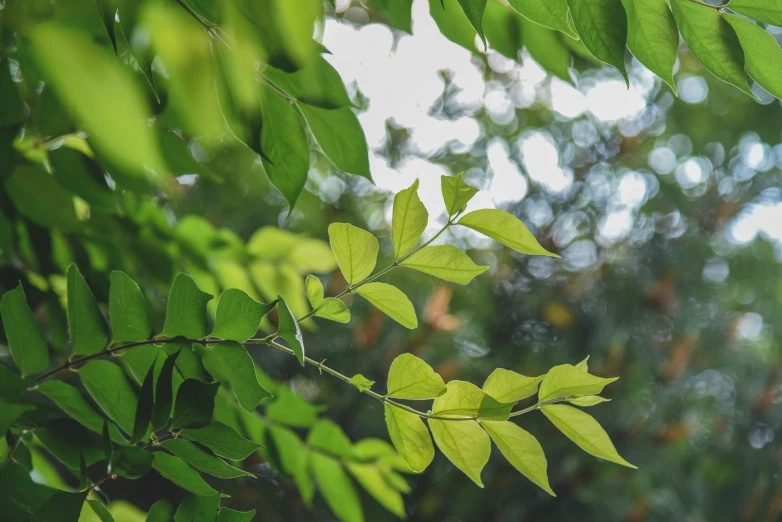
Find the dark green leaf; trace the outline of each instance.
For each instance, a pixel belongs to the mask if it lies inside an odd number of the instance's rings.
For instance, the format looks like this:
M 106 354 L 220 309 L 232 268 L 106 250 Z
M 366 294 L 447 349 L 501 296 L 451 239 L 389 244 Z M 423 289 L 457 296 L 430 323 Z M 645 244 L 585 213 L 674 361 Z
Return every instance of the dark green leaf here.
M 91 465 L 106 458 L 101 448 L 93 443 L 86 429 L 73 419 L 65 418 L 55 418 L 48 420 L 35 431 L 36 438 L 51 455 L 72 471 L 78 472 L 81 466 L 81 458 L 85 459 L 85 465 Z
M 182 430 L 181 435 L 191 440 L 195 441 L 208 448 L 217 455 L 232 460 L 242 460 L 261 447 L 261 445 L 244 438 L 232 428 L 217 421 L 212 421 L 209 425 L 196 429 L 186 429 Z
M 176 513 L 174 517 L 174 522 L 214 522 L 220 509 L 220 495 L 203 496 L 197 495 L 193 495 L 184 499 L 177 509 Z
M 629 87 L 629 80 L 624 62 L 625 48 L 627 37 L 627 17 L 620 0 L 567 0 L 577 32 L 585 46 L 595 58 L 616 68 L 622 74 Z
M 300 104 L 299 106 L 305 117 L 311 131 L 321 149 L 337 168 L 344 172 L 362 176 L 371 180 L 369 168 L 368 149 L 363 130 L 356 116 L 349 107 L 330 110 L 304 104 Z
M 109 298 L 109 312 L 112 340 L 116 342 L 128 342 L 145 340 L 150 336 L 151 328 L 148 307 L 139 287 L 128 275 L 120 271 L 112 271 Z
M 180 273 L 176 278 L 170 290 L 167 306 L 163 335 L 170 337 L 182 336 L 191 339 L 199 339 L 205 337 L 207 333 L 207 327 L 206 304 L 212 299 L 212 295 L 201 291 L 190 276 Z
M 106 324 L 93 294 L 76 265 L 72 264 L 68 267 L 67 276 L 67 311 L 68 323 L 72 347 L 74 355 L 89 355 L 99 352 L 106 346 L 108 339 Z
M 216 522 L 250 522 L 254 517 L 256 512 L 254 510 L 247 512 L 243 512 L 237 511 L 227 508 L 221 508 L 218 515 Z
M 165 499 L 161 499 L 153 504 L 150 509 L 147 516 L 146 522 L 173 522 L 173 509 L 170 502 Z
M 112 468 L 112 473 L 130 479 L 136 479 L 145 475 L 152 466 L 155 454 L 141 449 L 134 446 L 123 446 L 117 448 L 114 452 L 111 460 Z
M 0 365 L 0 399 L 14 400 L 20 397 L 30 385 L 27 381 L 14 373 L 7 367 L 3 365 Z M 7 332 L 8 326 L 5 322 Z
M 509 0 L 510 5 L 527 19 L 535 23 L 554 30 L 560 31 L 572 38 L 577 40 L 578 36 L 569 21 L 569 9 L 567 0 Z
M 23 414 L 34 409 L 34 406 L 30 404 L 26 404 L 10 402 L 0 399 L 0 436 L 4 435 L 17 420 Z
M 746 72 L 762 87 L 777 98 L 782 98 L 782 50 L 776 39 L 764 29 L 746 19 L 730 14 L 724 14 L 723 17 L 728 21 L 735 31 L 744 53 Z
M 483 23 L 484 13 L 486 9 L 487 0 L 458 0 L 461 7 L 472 25 L 480 36 L 485 46 L 486 42 L 486 39 L 483 27 Z
M 139 393 L 133 428 L 132 432 L 131 443 L 135 444 L 143 439 L 149 428 L 152 414 L 154 398 L 154 378 L 155 370 L 153 365 L 148 372 L 144 380 Z
M 275 302 L 267 304 L 258 303 L 242 290 L 234 288 L 225 290 L 219 297 L 215 316 L 215 325 L 211 336 L 232 341 L 243 342 L 256 334 L 260 325 L 261 319 L 273 309 Z
M 24 115 L 24 106 L 16 84 L 13 80 L 10 69 L 10 61 L 7 58 L 0 60 L 0 126 L 12 126 L 22 122 Z
M 264 102 L 262 106 L 262 113 L 264 124 L 261 131 L 261 148 L 266 156 L 262 158 L 264 168 L 272 184 L 281 192 L 288 202 L 289 209 L 293 207 L 306 182 L 310 161 L 309 147 L 303 121 L 295 107 L 270 88 L 264 88 Z
M 631 52 L 639 61 L 669 85 L 676 95 L 677 91 L 672 75 L 675 63 L 678 55 L 679 35 L 675 20 L 666 2 L 660 2 L 656 0 L 622 0 L 627 16 L 628 28 L 627 45 Z
M 747 83 L 746 74 L 744 70 L 744 55 L 735 32 L 728 22 L 723 19 L 717 9 L 687 0 L 671 0 L 671 8 L 678 27 L 693 56 L 718 78 L 736 87 L 750 96 L 754 96 Z
M 201 428 L 210 423 L 214 409 L 214 399 L 219 387 L 219 383 L 208 384 L 194 379 L 188 379 L 183 382 L 178 391 L 174 408 L 173 425 L 179 428 Z
M 212 345 L 204 354 L 204 361 L 207 366 L 213 365 L 218 366 L 219 370 L 213 371 L 214 375 L 220 373 L 227 379 L 238 402 L 247 412 L 253 412 L 262 399 L 272 398 L 272 394 L 262 387 L 258 382 L 255 371 L 255 364 L 244 346 L 236 342 L 231 341 Z
M 104 417 L 93 407 L 78 389 L 61 381 L 55 380 L 48 380 L 39 384 L 37 390 L 51 400 L 69 416 L 87 428 L 96 433 L 102 433 L 105 421 Z M 125 442 L 114 425 L 109 425 L 110 438 L 117 442 Z
M 117 213 L 117 201 L 115 195 L 108 186 L 102 169 L 94 160 L 75 150 L 67 147 L 61 147 L 49 152 L 49 160 L 54 172 L 54 177 L 61 186 L 89 203 L 91 211 Z
M 99 15 L 116 54 L 118 50 L 116 41 L 115 28 L 114 26 L 117 9 L 112 0 L 95 0 L 95 2 Z
M 218 493 L 207 484 L 195 470 L 179 458 L 162 452 L 154 453 L 153 468 L 166 478 L 180 487 L 197 495 L 210 496 Z
M 16 288 L 5 293 L 0 300 L 0 312 L 6 335 L 8 347 L 14 361 L 19 368 L 21 375 L 25 376 L 42 371 L 48 366 L 48 349 L 44 335 L 27 303 L 25 293 L 20 282 Z
M 81 228 L 81 224 L 76 215 L 72 195 L 59 185 L 54 177 L 37 167 L 29 165 L 18 165 L 5 181 L 5 187 L 11 200 L 18 211 L 33 222 L 44 227 L 57 229 L 67 233 L 76 232 Z
M 170 417 L 173 401 L 173 375 L 176 362 L 183 351 L 180 349 L 167 357 L 157 378 L 155 393 L 155 398 L 152 416 L 152 427 L 155 431 L 163 429 L 166 425 Z
M 79 519 L 80 515 L 87 492 L 73 493 L 59 491 L 54 494 L 32 513 L 32 522 L 52 522 L 75 521 Z
M 268 65 L 263 73 L 265 77 L 272 81 L 279 87 L 298 101 L 310 105 L 327 109 L 334 109 L 351 106 L 351 102 L 341 78 L 335 69 L 322 56 L 317 56 L 305 67 L 291 73 L 287 73 Z
M 181 439 L 171 439 L 164 442 L 163 446 L 169 451 L 186 462 L 194 468 L 200 471 L 219 478 L 227 479 L 236 478 L 242 476 L 252 476 L 252 474 L 236 468 L 217 457 L 200 448 L 191 442 Z
M 134 425 L 137 401 L 138 399 L 136 393 L 120 367 L 108 361 L 102 360 L 92 360 L 79 369 L 78 373 L 85 388 L 92 398 L 107 415 L 112 420 L 126 433 L 132 434 Z
M 282 296 L 278 296 L 278 308 L 279 322 L 278 335 L 286 341 L 294 351 L 295 354 L 301 365 L 304 366 L 304 348 L 303 339 L 299 325 Z

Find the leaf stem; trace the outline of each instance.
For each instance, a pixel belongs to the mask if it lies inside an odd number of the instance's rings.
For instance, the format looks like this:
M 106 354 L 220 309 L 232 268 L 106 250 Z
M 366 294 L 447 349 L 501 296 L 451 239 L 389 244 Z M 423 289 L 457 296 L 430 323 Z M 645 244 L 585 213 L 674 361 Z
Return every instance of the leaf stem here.
M 721 10 L 729 6 L 725 5 L 716 5 L 710 4 L 697 0 L 688 0 L 691 2 L 699 5 L 717 10 Z
M 539 409 L 543 407 L 548 405 L 566 401 L 572 398 L 571 396 L 566 396 L 553 399 L 546 401 L 539 402 L 536 404 L 521 410 L 511 413 L 509 417 L 514 417 L 522 415 Z

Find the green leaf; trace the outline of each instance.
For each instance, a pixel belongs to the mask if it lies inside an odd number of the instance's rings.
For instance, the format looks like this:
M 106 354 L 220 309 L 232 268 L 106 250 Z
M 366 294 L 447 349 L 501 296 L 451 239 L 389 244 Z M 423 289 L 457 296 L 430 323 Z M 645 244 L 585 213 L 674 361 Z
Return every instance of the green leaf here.
M 315 316 L 341 323 L 348 323 L 351 317 L 351 313 L 342 300 L 334 297 L 327 297 L 318 306 L 314 313 Z
M 678 27 L 693 56 L 718 78 L 736 87 L 750 96 L 755 97 L 748 85 L 744 68 L 744 56 L 736 34 L 728 22 L 724 20 L 717 9 L 687 0 L 671 0 L 671 8 Z
M 276 303 L 263 304 L 256 301 L 240 289 L 232 288 L 224 291 L 219 297 L 215 316 L 215 325 L 211 336 L 223 339 L 239 342 L 244 342 L 257 333 L 262 318 L 272 310 Z
M 404 293 L 394 286 L 384 283 L 373 282 L 361 286 L 355 291 L 360 295 L 366 299 L 376 307 L 401 325 L 409 329 L 415 329 L 418 325 L 417 319 L 413 305 Z
M 95 4 L 104 27 L 114 49 L 115 55 L 118 54 L 114 23 L 115 25 L 115 19 L 117 12 L 116 4 L 110 0 L 96 0 Z
M 182 430 L 181 435 L 206 447 L 219 456 L 232 460 L 242 460 L 260 448 L 260 445 L 244 438 L 232 428 L 217 421 L 212 421 L 211 423 L 201 428 L 195 429 L 186 429 Z
M 537 25 L 522 17 L 523 38 L 524 44 L 531 57 L 542 67 L 550 73 L 569 83 L 573 82 L 569 71 L 572 60 L 570 51 L 561 40 L 563 39 L 552 30 Z
M 303 367 L 305 364 L 304 358 L 305 352 L 302 334 L 298 323 L 292 313 L 285 300 L 280 296 L 278 296 L 278 312 L 279 318 L 278 335 L 286 341 L 294 351 L 296 357 Z
M 78 520 L 80 515 L 87 492 L 72 493 L 61 491 L 57 491 L 33 512 L 31 520 L 38 522 L 56 522 Z
M 20 281 L 16 288 L 5 293 L 0 300 L 0 312 L 9 350 L 14 361 L 19 368 L 22 377 L 43 371 L 48 366 L 48 347 L 43 333 L 27 303 L 24 290 Z
M 267 431 L 268 453 L 276 458 L 276 466 L 292 476 L 306 506 L 311 507 L 314 496 L 315 488 L 310 472 L 310 453 L 304 444 L 293 431 L 277 426 L 273 426 Z
M 458 4 L 458 0 L 429 0 L 429 10 L 430 14 L 435 21 L 440 31 L 445 37 L 463 47 L 471 52 L 475 52 L 475 40 L 476 32 L 471 23 Z
M 527 228 L 522 221 L 506 211 L 495 209 L 484 209 L 471 212 L 463 216 L 456 224 L 467 227 L 483 234 L 520 253 L 531 255 L 541 255 L 553 257 L 560 257 L 543 248 Z
M 389 397 L 404 399 L 432 399 L 446 392 L 446 387 L 440 375 L 435 372 L 426 362 L 412 354 L 407 353 L 397 356 L 393 361 L 389 370 L 387 389 L 387 393 Z
M 386 424 L 392 443 L 401 456 L 405 459 L 411 470 L 416 473 L 421 473 L 427 468 L 434 458 L 434 448 L 430 433 L 423 421 L 418 415 L 385 403 L 384 408 Z
M 508 370 L 498 368 L 492 372 L 485 382 L 482 388 L 483 391 L 500 402 L 505 403 L 516 402 L 532 396 L 537 393 L 539 384 L 546 376 L 530 377 Z
M 393 206 L 392 229 L 395 259 L 398 260 L 415 247 L 419 241 L 428 223 L 428 211 L 421 201 L 418 195 L 419 180 L 417 178 L 412 186 L 397 193 L 394 199 Z
M 236 478 L 242 476 L 252 476 L 252 474 L 230 465 L 224 461 L 200 448 L 192 443 L 182 439 L 169 439 L 162 444 L 164 448 L 187 463 L 194 468 L 200 471 L 219 478 L 227 479 Z
M 477 32 L 486 46 L 486 39 L 483 27 L 483 21 L 485 10 L 486 10 L 487 0 L 458 0 L 461 7 L 473 27 Z
M 170 502 L 164 498 L 154 503 L 149 510 L 147 517 L 146 522 L 173 522 L 173 509 Z
M 348 463 L 347 467 L 350 472 L 362 487 L 380 504 L 392 513 L 403 519 L 405 516 L 405 508 L 403 498 L 399 491 L 386 481 L 381 471 L 377 466 L 369 464 Z
M 216 522 L 251 522 L 255 515 L 256 511 L 252 510 L 247 512 L 236 511 L 225 507 L 220 509 L 217 517 Z
M 49 161 L 53 170 L 55 179 L 60 186 L 88 202 L 92 211 L 111 213 L 117 213 L 117 194 L 111 190 L 106 182 L 103 171 L 98 163 L 81 152 L 68 147 L 62 147 L 48 152 Z
M 112 473 L 125 478 L 132 479 L 137 479 L 145 475 L 151 469 L 154 458 L 154 454 L 134 446 L 121 446 L 114 451 L 111 457 L 111 461 Z
M 220 495 L 216 495 L 209 496 L 193 495 L 185 498 L 178 507 L 174 517 L 174 522 L 215 522 L 218 513 L 220 509 Z
M 378 240 L 371 233 L 346 223 L 332 223 L 328 229 L 331 247 L 341 271 L 348 283 L 352 285 L 361 281 L 368 277 L 375 268 L 379 247 Z
M 166 171 L 152 128 L 147 123 L 150 115 L 144 95 L 134 79 L 132 70 L 117 62 L 115 55 L 104 51 L 93 43 L 87 33 L 65 28 L 53 22 L 36 25 L 29 35 L 32 45 L 31 51 L 48 84 L 52 86 L 67 111 L 88 135 L 90 139 L 111 162 L 138 177 L 161 182 Z
M 55 380 L 47 380 L 38 385 L 37 390 L 55 403 L 62 411 L 82 425 L 96 433 L 102 433 L 105 419 L 88 401 L 78 389 L 61 381 Z M 118 432 L 114 425 L 110 423 L 109 428 L 111 439 L 119 442 L 124 440 Z
M 14 206 L 21 214 L 40 226 L 57 229 L 67 233 L 78 232 L 81 227 L 81 223 L 76 215 L 72 195 L 57 182 L 54 176 L 48 174 L 40 168 L 29 165 L 18 165 L 5 181 L 5 188 Z
M 217 491 L 210 487 L 197 472 L 180 458 L 161 452 L 156 452 L 154 455 L 153 468 L 170 481 L 182 488 L 197 495 L 207 496 L 216 495 Z
M 29 411 L 33 410 L 34 406 L 30 404 L 14 403 L 0 399 L 0 436 L 4 435 L 20 416 Z
M 93 294 L 76 265 L 72 264 L 68 267 L 67 276 L 67 314 L 69 331 L 74 355 L 89 355 L 99 352 L 106 346 L 108 339 L 106 324 Z
M 319 449 L 338 457 L 345 458 L 350 458 L 352 455 L 352 444 L 350 440 L 339 425 L 327 419 L 321 419 L 313 426 L 308 435 L 307 440 L 307 444 L 313 448 Z
M 107 415 L 114 422 L 127 434 L 133 434 L 138 397 L 136 393 L 121 368 L 117 365 L 105 360 L 93 360 L 78 369 L 78 373 L 84 387 L 95 402 Z
M 585 372 L 588 372 L 588 361 L 590 357 L 588 354 L 584 359 L 574 366 L 577 368 Z
M 652 72 L 668 84 L 676 95 L 677 91 L 673 78 L 673 69 L 678 55 L 679 39 L 679 33 L 671 11 L 666 2 L 660 2 L 656 0 L 622 0 L 627 16 L 627 45 L 633 55 Z
M 13 80 L 10 69 L 10 60 L 5 58 L 0 61 L 0 126 L 11 126 L 16 125 L 23 121 L 24 117 L 24 106 L 16 84 Z
M 487 4 L 484 19 L 484 25 L 487 38 L 491 47 L 513 61 L 519 60 L 519 52 L 523 48 L 521 23 L 523 18 L 518 16 L 516 12 L 500 0 L 489 0 Z
M 579 369 L 572 365 L 564 364 L 552 368 L 545 376 L 541 384 L 539 392 L 539 399 L 541 402 L 563 397 L 575 395 L 584 395 L 599 394 L 605 386 L 617 380 L 619 378 L 600 378 L 587 373 Z
M 576 397 L 568 400 L 569 403 L 579 406 L 584 407 L 589 407 L 594 406 L 601 403 L 610 401 L 610 399 L 605 398 L 598 395 L 584 395 L 582 396 Z
M 730 10 L 747 16 L 758 21 L 782 27 L 782 0 L 731 0 L 727 6 Z
M 446 392 L 435 399 L 432 408 L 432 412 L 439 417 L 458 418 L 464 417 L 503 421 L 508 419 L 511 410 L 515 403 L 501 403 L 470 382 L 452 380 L 446 386 Z
M 283 195 L 288 202 L 290 210 L 293 207 L 306 182 L 310 161 L 310 153 L 304 123 L 295 107 L 272 89 L 263 87 L 262 117 L 264 123 L 261 130 L 261 149 L 264 153 L 261 157 L 264 168 L 270 181 Z
M 249 412 L 253 412 L 261 400 L 271 398 L 272 394 L 259 384 L 255 371 L 255 363 L 244 346 L 236 342 L 225 342 L 214 345 L 204 352 L 205 356 L 204 361 L 208 368 L 210 364 L 219 365 L 220 373 L 225 375 L 238 402 L 242 408 Z
M 113 342 L 128 342 L 145 340 L 150 336 L 151 328 L 148 307 L 139 287 L 128 275 L 120 271 L 112 271 L 109 298 L 109 313 L 111 329 L 111 337 Z
M 180 428 L 201 428 L 210 423 L 214 409 L 214 399 L 220 385 L 219 383 L 208 384 L 194 379 L 186 379 L 179 387 L 174 407 L 173 426 Z
M 486 271 L 490 267 L 476 265 L 469 256 L 453 245 L 426 246 L 415 252 L 404 260 L 401 265 L 439 278 L 448 281 L 460 284 L 467 284 L 476 276 Z
M 112 515 L 104 505 L 99 502 L 95 500 L 86 500 L 94 512 L 102 522 L 114 522 L 114 519 Z
M 364 522 L 364 515 L 359 496 L 352 482 L 340 464 L 331 458 L 318 453 L 312 453 L 310 457 L 312 470 L 320 491 L 332 512 L 343 522 Z
M 191 339 L 200 339 L 206 336 L 207 330 L 206 304 L 212 299 L 212 295 L 201 291 L 190 276 L 180 273 L 176 278 L 170 290 L 167 304 L 163 335 L 170 337 L 182 336 Z
M 509 421 L 498 422 L 486 421 L 481 424 L 494 442 L 511 465 L 524 475 L 551 495 L 556 496 L 550 487 L 547 475 L 547 461 L 542 448 L 536 438 L 515 424 Z
M 367 378 L 361 374 L 357 374 L 350 378 L 350 383 L 354 385 L 360 392 L 364 392 L 366 390 L 371 388 L 376 382 Z
M 319 413 L 325 409 L 321 406 L 316 406 L 310 403 L 302 397 L 286 387 L 280 387 L 275 392 L 275 399 L 266 408 L 266 415 L 270 419 L 286 425 L 297 427 L 308 427 L 317 422 Z
M 586 452 L 596 457 L 611 461 L 621 465 L 636 469 L 637 467 L 628 462 L 618 454 L 608 435 L 594 418 L 582 411 L 567 405 L 556 404 L 542 407 L 541 409 L 545 416 L 563 433 Z
M 542 26 L 555 30 L 560 31 L 574 39 L 578 39 L 578 36 L 569 21 L 569 9 L 567 0 L 509 0 L 509 5 L 527 19 Z
M 27 389 L 31 384 L 31 383 L 12 372 L 9 368 L 3 365 L 0 365 L 0 399 L 15 400 L 19 398 Z M 4 323 L 7 333 L 8 327 L 8 323 Z
M 181 354 L 186 353 L 185 350 L 180 349 L 167 357 L 162 366 L 157 378 L 154 406 L 152 416 L 152 426 L 154 430 L 159 430 L 164 428 L 168 422 L 171 415 L 173 400 L 173 375 L 176 363 Z
M 153 411 L 154 393 L 154 379 L 155 369 L 153 365 L 149 370 L 144 380 L 138 396 L 138 401 L 135 414 L 133 429 L 131 433 L 131 443 L 135 444 L 142 440 L 148 431 Z
M 481 478 L 481 472 L 489 459 L 491 451 L 491 445 L 490 438 L 477 422 L 471 421 L 443 421 L 430 418 L 428 422 L 435 442 L 443 454 L 459 469 L 463 472 L 480 487 L 484 488 Z
M 753 23 L 738 16 L 726 13 L 722 15 L 734 29 L 744 53 L 744 61 L 746 72 L 767 91 L 778 98 L 782 98 L 782 50 L 776 39 L 764 29 Z
M 268 65 L 263 71 L 263 75 L 268 79 L 274 82 L 277 86 L 300 102 L 325 109 L 336 109 L 352 105 L 339 73 L 322 56 L 317 56 L 306 66 L 291 73 L 287 73 Z
M 319 278 L 311 274 L 306 277 L 305 284 L 306 293 L 309 302 L 313 309 L 317 309 L 324 299 L 324 290 L 323 285 Z
M 305 104 L 298 104 L 315 139 L 323 152 L 337 168 L 344 172 L 361 176 L 371 180 L 371 176 L 369 168 L 368 149 L 365 135 L 357 117 L 349 107 L 337 109 L 325 109 Z
M 627 17 L 620 0 L 567 0 L 573 21 L 582 42 L 595 58 L 616 68 L 622 75 L 629 87 L 629 80 L 624 62 L 628 26 Z

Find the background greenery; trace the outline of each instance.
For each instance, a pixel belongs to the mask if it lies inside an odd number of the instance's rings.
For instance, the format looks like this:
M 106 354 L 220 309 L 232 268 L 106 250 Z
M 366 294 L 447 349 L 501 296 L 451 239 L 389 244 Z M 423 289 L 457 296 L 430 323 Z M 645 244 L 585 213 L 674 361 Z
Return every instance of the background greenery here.
M 468 111 L 481 130 L 467 151 L 453 144 L 423 152 L 411 139 L 412 130 L 389 120 L 383 144 L 370 151 L 393 167 L 418 159 L 460 172 L 474 185 L 489 188 L 496 173 L 487 157 L 491 142 L 504 141 L 528 186 L 525 198 L 502 204 L 525 222 L 545 247 L 562 255 L 562 260 L 521 256 L 462 235 L 444 239 L 469 248 L 476 262 L 492 267 L 469 287 L 441 284 L 419 274 L 393 274 L 387 279 L 407 292 L 420 316 L 419 328 L 409 332 L 360 301 L 352 302 L 353 319 L 348 326 L 319 322 L 308 335 L 307 353 L 350 375 L 357 373 L 382 381 L 394 356 L 408 351 L 429 361 L 444 378 L 480 382 L 497 366 L 534 376 L 561 362 L 576 363 L 589 354 L 591 373 L 622 378 L 606 392 L 613 402 L 591 409 L 636 471 L 602 463 L 578 451 L 539 416 L 525 417 L 522 425 L 543 441 L 554 499 L 524 479 L 495 454 L 483 474 L 485 489 L 480 491 L 439 454 L 426 474 L 409 477 L 413 490 L 405 498 L 409 520 L 779 520 L 782 510 L 779 402 L 782 398 L 779 342 L 781 318 L 782 196 L 781 104 L 754 84 L 759 102 L 713 77 L 687 52 L 681 52 L 675 78 L 682 98 L 628 59 L 630 84 L 643 85 L 643 107 L 630 118 L 607 122 L 588 110 L 573 118 L 556 111 L 555 81 L 550 76 L 535 84 L 532 102 L 513 107 L 510 118 L 496 116 L 488 106 L 461 107 L 458 88 L 444 72 L 443 92 L 428 114 L 453 121 Z M 333 168 L 322 154 L 315 153 L 309 180 L 289 216 L 287 202 L 267 181 L 255 151 L 224 137 L 190 138 L 186 131 L 159 139 L 178 177 L 153 190 L 92 194 L 82 187 L 46 185 L 52 177 L 19 176 L 19 165 L 40 161 L 47 150 L 51 164 L 68 161 L 60 137 L 75 130 L 39 79 L 29 50 L 15 32 L 32 18 L 63 17 L 107 46 L 111 44 L 91 2 L 73 4 L 71 11 L 43 2 L 9 2 L 0 11 L 4 54 L 0 103 L 7 104 L 13 91 L 23 103 L 20 114 L 3 105 L 0 158 L 2 220 L 0 282 L 4 292 L 22 280 L 37 317 L 48 327 L 52 348 L 65 350 L 64 275 L 69 263 L 77 262 L 100 302 L 107 302 L 110 270 L 122 269 L 139 281 L 160 322 L 169 285 L 178 271 L 187 269 L 206 291 L 237 286 L 266 301 L 281 292 L 298 315 L 304 311 L 303 275 L 335 269 L 320 244 L 301 238 L 326 239 L 328 223 L 342 220 L 370 230 L 390 244 L 389 207 L 393 194 Z M 272 377 L 285 383 L 345 429 L 352 440 L 386 436 L 381 407 L 342 383 L 325 379 L 283 354 L 261 349 L 253 356 Z M 257 477 L 223 484 L 237 509 L 256 509 L 264 520 L 325 520 L 332 516 L 320 498 L 307 510 L 290 480 L 256 455 L 249 469 Z M 378 23 L 409 30 L 405 2 L 375 0 L 364 5 L 326 4 L 326 17 L 355 27 Z M 554 190 L 520 158 L 521 139 L 534 128 L 557 149 L 560 166 L 572 174 L 562 190 Z M 111 481 L 104 486 L 111 499 L 128 501 L 145 511 L 162 494 L 177 504 L 185 493 L 151 472 L 143 481 Z M 526 79 L 474 45 L 474 34 L 463 33 L 487 89 L 508 95 Z M 620 78 L 616 72 L 576 56 L 579 89 Z M 138 86 L 148 81 L 141 56 L 120 39 L 120 60 L 133 68 Z M 295 249 L 268 247 L 286 243 L 256 235 L 261 227 L 279 227 L 299 235 Z M 368 520 L 394 519 L 382 507 L 364 497 Z M 353 83 L 348 90 L 360 113 L 372 104 Z M 208 113 L 191 122 L 174 121 L 169 128 L 208 128 Z M 341 276 L 334 271 L 326 285 L 332 296 L 343 288 Z M 697 87 L 704 96 L 685 97 L 686 82 Z M 171 33 L 183 36 L 202 29 L 196 24 Z M 83 136 L 65 138 L 78 151 Z M 157 84 L 157 96 L 178 86 Z M 160 111 L 160 120 L 179 113 Z M 339 179 L 339 192 L 328 189 Z

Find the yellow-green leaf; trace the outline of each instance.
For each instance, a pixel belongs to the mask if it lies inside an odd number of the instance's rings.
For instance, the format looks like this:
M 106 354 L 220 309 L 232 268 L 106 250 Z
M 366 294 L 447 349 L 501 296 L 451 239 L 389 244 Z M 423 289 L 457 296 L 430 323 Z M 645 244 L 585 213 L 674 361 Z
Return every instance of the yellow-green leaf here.
M 476 265 L 469 256 L 453 245 L 426 246 L 415 252 L 404 260 L 401 265 L 439 278 L 448 281 L 460 284 L 467 284 L 476 276 L 486 271 L 490 267 Z
M 515 403 L 501 403 L 470 382 L 452 380 L 446 386 L 446 392 L 435 399 L 432 408 L 432 412 L 439 417 L 456 418 L 471 418 L 503 421 L 508 419 L 510 412 Z
M 387 482 L 379 467 L 372 464 L 363 464 L 351 462 L 347 464 L 348 469 L 360 485 L 380 504 L 392 513 L 401 518 L 405 518 L 405 510 L 403 498 L 399 491 Z
M 346 306 L 344 302 L 337 298 L 333 297 L 329 297 L 324 299 L 318 306 L 314 313 L 315 316 L 341 323 L 346 323 L 350 321 L 351 315 L 350 311 Z
M 405 460 L 413 472 L 420 473 L 426 469 L 434 458 L 434 448 L 430 433 L 423 421 L 418 415 L 395 406 L 385 404 L 384 408 L 386 425 L 392 442 L 397 451 Z M 454 423 L 461 423 L 461 420 Z
M 446 387 L 440 375 L 435 372 L 426 362 L 412 354 L 401 354 L 395 358 L 391 365 L 388 376 L 387 393 L 389 397 L 415 400 L 432 399 L 446 392 Z
M 447 211 L 451 217 L 464 208 L 466 205 L 474 196 L 478 191 L 478 189 L 467 184 L 463 179 L 464 173 L 461 172 L 455 176 L 441 176 L 441 190 Z
M 361 374 L 357 374 L 350 378 L 350 383 L 352 384 L 361 392 L 371 388 L 376 382 L 367 378 Z
M 492 421 L 485 421 L 480 423 L 511 465 L 524 475 L 551 495 L 556 496 L 549 484 L 547 473 L 547 460 L 540 444 L 535 437 L 517 425 L 509 421 L 498 422 Z
M 505 369 L 499 368 L 492 372 L 483 385 L 482 390 L 487 394 L 499 401 L 505 403 L 516 402 L 534 395 L 537 393 L 539 384 L 546 376 L 530 377 Z
M 479 486 L 484 487 L 480 476 L 482 471 L 489 459 L 491 450 L 491 443 L 489 437 L 476 421 L 450 421 L 436 420 L 430 418 L 428 422 L 437 446 L 448 459 Z
M 479 232 L 522 254 L 539 255 L 554 257 L 559 257 L 543 248 L 527 228 L 522 221 L 506 211 L 495 209 L 484 209 L 471 212 L 462 217 L 457 224 L 470 228 Z
M 304 366 L 305 349 L 304 348 L 303 337 L 298 323 L 292 313 L 285 300 L 280 296 L 278 296 L 278 312 L 279 320 L 278 335 L 281 337 L 290 345 L 301 365 Z
M 541 402 L 567 396 L 599 394 L 606 385 L 616 381 L 619 377 L 611 378 L 602 378 L 594 376 L 579 369 L 572 365 L 564 364 L 552 368 L 545 376 L 541 384 L 539 392 L 539 399 Z
M 409 329 L 413 329 L 417 327 L 417 319 L 413 305 L 404 293 L 397 288 L 389 284 L 373 282 L 363 285 L 356 290 L 357 293 L 366 299 L 380 310 L 403 326 Z
M 363 280 L 371 274 L 375 266 L 379 249 L 378 240 L 371 233 L 349 224 L 343 223 L 333 223 L 328 228 L 331 247 L 334 253 L 341 271 L 348 283 L 352 285 Z
M 324 290 L 323 285 L 319 278 L 310 274 L 305 278 L 305 289 L 308 300 L 313 309 L 317 309 L 323 300 L 324 298 Z
M 608 402 L 611 400 L 598 395 L 582 395 L 584 396 L 575 397 L 567 401 L 570 403 L 582 407 L 590 407 L 604 402 Z
M 392 230 L 395 260 L 401 258 L 416 246 L 428 224 L 428 212 L 418 196 L 419 179 L 416 179 L 412 186 L 397 193 L 394 199 L 393 207 Z
M 586 452 L 596 457 L 611 461 L 621 465 L 636 469 L 637 468 L 619 455 L 606 432 L 594 418 L 582 411 L 570 406 L 559 404 L 543 406 L 542 411 L 547 418 L 563 433 Z

